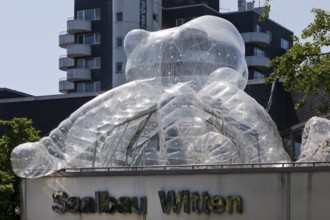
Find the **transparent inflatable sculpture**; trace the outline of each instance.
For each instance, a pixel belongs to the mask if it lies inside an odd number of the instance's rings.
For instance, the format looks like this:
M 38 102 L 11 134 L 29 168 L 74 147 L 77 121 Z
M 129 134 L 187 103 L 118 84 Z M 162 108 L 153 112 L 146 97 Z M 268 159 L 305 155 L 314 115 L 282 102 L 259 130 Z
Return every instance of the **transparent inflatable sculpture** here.
M 36 143 L 24 143 L 13 150 L 11 159 L 14 172 L 21 177 L 33 178 L 47 175 L 66 167 L 103 167 L 126 166 L 175 165 L 202 164 L 247 163 L 287 162 L 291 161 L 283 148 L 281 139 L 273 122 L 265 110 L 252 98 L 243 91 L 247 83 L 248 71 L 244 55 L 245 51 L 244 43 L 239 33 L 231 23 L 218 17 L 204 16 L 193 20 L 179 27 L 155 32 L 149 32 L 142 30 L 133 30 L 126 36 L 124 46 L 128 59 L 126 67 L 126 77 L 130 82 L 101 95 L 81 107 L 51 132 L 49 136 Z
M 323 118 L 317 117 L 313 117 L 309 119 L 305 125 L 302 138 L 301 152 L 300 159 L 296 162 L 330 162 L 330 120 Z

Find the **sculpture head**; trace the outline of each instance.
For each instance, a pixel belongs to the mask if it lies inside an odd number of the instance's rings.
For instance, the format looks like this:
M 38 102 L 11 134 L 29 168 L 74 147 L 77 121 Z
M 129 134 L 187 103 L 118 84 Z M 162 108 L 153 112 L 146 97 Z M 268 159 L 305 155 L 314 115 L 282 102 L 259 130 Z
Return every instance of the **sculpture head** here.
M 247 82 L 248 73 L 245 58 L 245 46 L 240 34 L 231 23 L 221 18 L 212 16 L 203 16 L 190 21 L 179 27 L 153 32 L 141 30 L 134 30 L 128 33 L 124 41 L 125 50 L 128 60 L 126 66 L 126 76 L 128 81 L 153 78 L 158 77 L 165 78 L 169 77 L 175 79 L 179 82 L 183 82 L 187 79 L 212 76 L 212 80 L 227 81 L 235 84 L 243 90 Z

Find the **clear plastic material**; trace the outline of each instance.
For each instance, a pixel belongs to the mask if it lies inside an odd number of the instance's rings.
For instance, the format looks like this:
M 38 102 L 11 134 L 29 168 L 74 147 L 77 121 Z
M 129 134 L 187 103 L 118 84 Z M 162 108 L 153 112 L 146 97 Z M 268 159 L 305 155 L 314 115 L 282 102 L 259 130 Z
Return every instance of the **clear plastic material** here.
M 296 162 L 330 162 L 330 120 L 323 118 L 317 117 L 313 117 L 309 119 L 305 125 L 302 138 L 301 150 L 300 159 Z
M 64 121 L 46 137 L 36 143 L 26 143 L 15 148 L 12 153 L 12 163 L 14 172 L 21 177 L 33 178 L 43 176 L 65 167 L 97 167 L 206 164 L 241 163 L 289 162 L 290 159 L 283 149 L 282 142 L 275 125 L 265 110 L 252 98 L 243 91 L 247 82 L 248 73 L 244 53 L 244 43 L 239 33 L 231 23 L 218 17 L 205 16 L 193 20 L 179 27 L 155 32 L 149 32 L 142 30 L 133 30 L 126 36 L 124 45 L 127 56 L 126 75 L 130 82 L 97 97 L 80 108 Z

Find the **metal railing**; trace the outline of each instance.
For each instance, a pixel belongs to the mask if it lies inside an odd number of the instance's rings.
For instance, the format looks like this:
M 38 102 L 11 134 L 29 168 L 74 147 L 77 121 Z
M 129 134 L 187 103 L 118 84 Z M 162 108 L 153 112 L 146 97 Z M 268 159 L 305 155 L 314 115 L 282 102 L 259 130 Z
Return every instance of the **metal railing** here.
M 274 168 L 287 168 L 298 167 L 302 168 L 319 167 L 330 167 L 330 162 L 294 162 L 290 163 L 265 163 L 243 164 L 227 164 L 207 165 L 203 164 L 191 165 L 160 165 L 148 166 L 126 167 L 98 167 L 92 168 L 94 167 L 88 168 L 64 168 L 57 172 L 73 173 L 96 172 L 113 172 L 122 171 L 120 172 L 127 171 L 161 171 L 172 170 L 170 171 L 177 170 L 204 170 L 219 169 L 223 170 L 228 169 L 251 169 Z

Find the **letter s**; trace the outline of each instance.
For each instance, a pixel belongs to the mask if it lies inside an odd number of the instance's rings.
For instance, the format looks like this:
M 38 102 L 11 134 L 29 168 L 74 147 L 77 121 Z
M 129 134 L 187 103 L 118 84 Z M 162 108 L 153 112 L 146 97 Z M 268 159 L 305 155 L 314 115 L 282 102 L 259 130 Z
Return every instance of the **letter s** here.
M 67 204 L 68 195 L 67 193 L 60 191 L 58 191 L 54 193 L 52 197 L 53 197 L 54 204 L 55 203 L 59 205 L 60 206 L 52 206 L 53 211 L 62 214 L 64 214 L 67 210 L 68 202 Z

